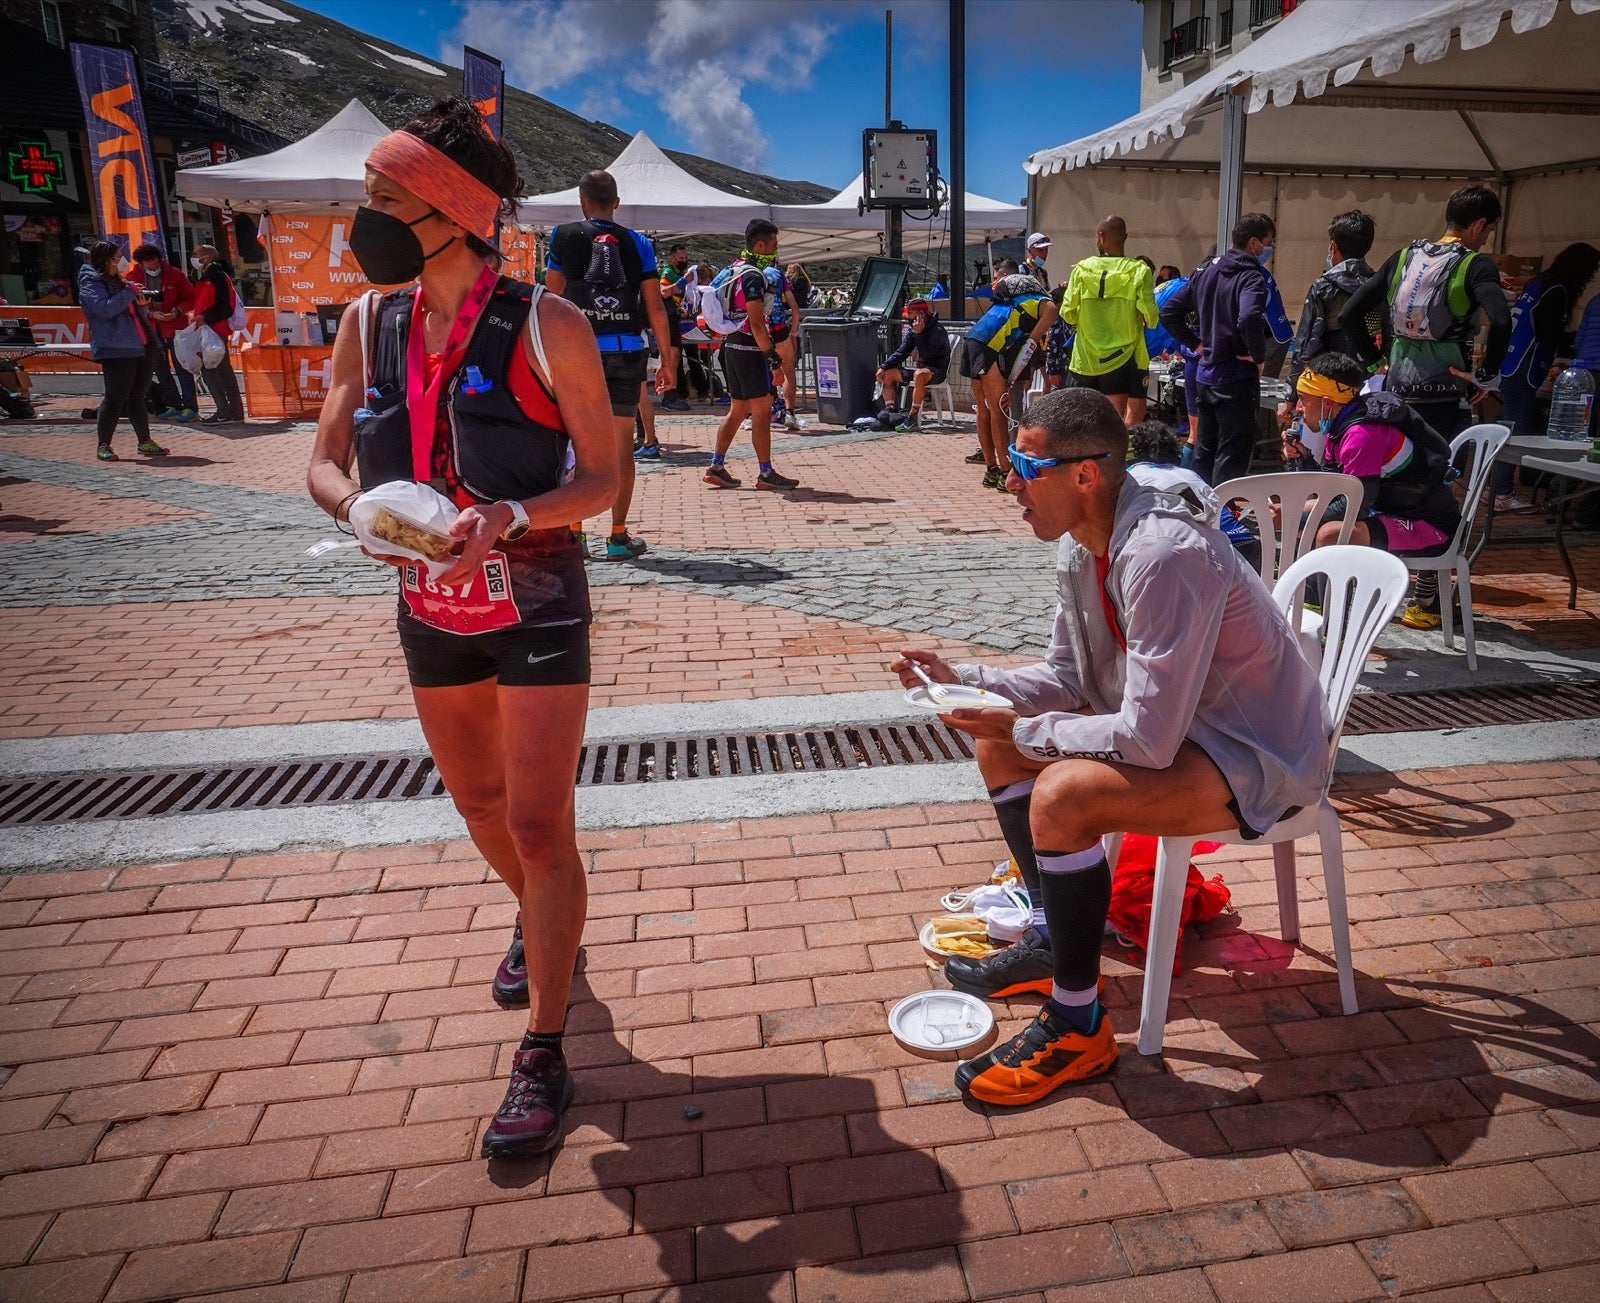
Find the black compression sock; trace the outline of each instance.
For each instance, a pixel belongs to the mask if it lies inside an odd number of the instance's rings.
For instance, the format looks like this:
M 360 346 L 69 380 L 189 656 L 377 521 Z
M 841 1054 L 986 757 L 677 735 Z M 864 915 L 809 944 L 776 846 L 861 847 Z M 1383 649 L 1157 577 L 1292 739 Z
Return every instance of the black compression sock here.
M 1067 992 L 1093 989 L 1098 983 L 1101 949 L 1111 893 L 1111 870 L 1098 845 L 1091 848 L 1094 858 L 1088 865 L 1076 866 L 1073 861 L 1087 856 L 1087 852 L 1068 853 L 1043 850 L 1039 851 L 1041 888 L 1045 911 L 1050 924 L 1055 984 Z
M 525 1051 L 536 1049 L 547 1049 L 558 1055 L 563 1053 L 563 1032 L 544 1033 L 529 1031 L 524 1034 L 519 1049 Z
M 1033 782 L 1027 781 L 993 789 L 990 794 L 1003 838 L 1020 870 L 1023 880 L 1036 904 L 1039 885 L 1039 869 L 1033 842 L 1030 823 Z

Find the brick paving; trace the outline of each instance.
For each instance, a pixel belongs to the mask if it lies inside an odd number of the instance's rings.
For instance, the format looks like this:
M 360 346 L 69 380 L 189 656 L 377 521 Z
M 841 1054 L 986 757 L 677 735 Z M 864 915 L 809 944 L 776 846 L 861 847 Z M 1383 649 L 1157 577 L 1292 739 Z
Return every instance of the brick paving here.
M 1302 879 L 1303 946 L 1279 941 L 1270 856 L 1245 850 L 1206 862 L 1232 885 L 1236 910 L 1187 938 L 1162 1060 L 1133 1052 L 1140 968 L 1107 943 L 1108 1002 L 1124 1053 L 1114 1075 L 1014 1112 L 964 1104 L 947 1064 L 906 1055 L 884 1029 L 890 1002 L 941 982 L 912 938 L 942 890 L 976 881 L 1001 851 L 987 806 L 921 807 L 585 834 L 592 905 L 567 1041 L 580 1083 L 565 1144 L 551 1160 L 484 1163 L 475 1152 L 524 1015 L 494 1009 L 486 990 L 514 908 L 467 843 L 217 859 L 9 878 L 1 888 L 0 1297 L 19 1300 L 714 1299 L 838 1300 L 1369 1299 L 1403 1295 L 1506 1302 L 1592 1297 L 1600 1280 L 1600 960 L 1600 761 L 1437 770 L 1340 782 L 1361 1013 L 1339 1016 L 1315 859 Z M 1021 999 L 999 1009 L 1005 1035 L 1031 1014 Z
M 592 903 L 567 1043 L 581 1083 L 565 1145 L 551 1161 L 486 1164 L 475 1148 L 523 1020 L 487 999 L 514 907 L 466 843 L 203 859 L 0 877 L 0 1300 L 626 1300 L 1209 1300 L 1424 1298 L 1489 1303 L 1588 1298 L 1600 1291 L 1600 761 L 1441 769 L 1340 780 L 1361 1013 L 1339 1016 L 1315 855 L 1302 882 L 1302 946 L 1279 941 L 1270 857 L 1246 850 L 1215 856 L 1238 910 L 1187 938 L 1162 1058 L 1132 1051 L 1142 973 L 1119 946 L 1107 945 L 1108 1003 L 1124 1049 L 1116 1075 L 1018 1112 L 967 1106 L 953 1091 L 950 1066 L 905 1055 L 884 1030 L 888 1005 L 939 980 L 913 939 L 942 891 L 976 882 L 1002 852 L 988 806 L 909 807 L 583 834 Z M 410 717 L 386 572 L 348 554 L 312 565 L 298 555 L 330 529 L 302 491 L 310 427 L 162 428 L 174 459 L 97 465 L 84 428 L 8 424 L 0 441 L 0 541 L 11 542 L 0 648 L 0 738 Z M 779 435 L 777 463 L 806 484 L 794 495 L 710 492 L 699 481 L 718 414 L 661 419 L 665 462 L 641 467 L 635 517 L 654 550 L 635 565 L 594 565 L 596 705 L 745 698 L 886 687 L 881 664 L 908 640 L 994 661 L 1029 654 L 1046 625 L 1050 555 L 962 462 L 971 435 Z M 1474 574 L 1481 634 L 1544 666 L 1549 652 L 1592 661 L 1600 612 L 1600 547 L 1574 536 L 1581 591 L 1573 613 L 1541 520 L 1507 520 Z M 1389 629 L 1378 649 L 1425 677 L 1440 636 Z M 1032 1013 L 1019 1000 L 999 1011 L 1007 1035 Z M 743 438 L 733 473 L 752 478 Z

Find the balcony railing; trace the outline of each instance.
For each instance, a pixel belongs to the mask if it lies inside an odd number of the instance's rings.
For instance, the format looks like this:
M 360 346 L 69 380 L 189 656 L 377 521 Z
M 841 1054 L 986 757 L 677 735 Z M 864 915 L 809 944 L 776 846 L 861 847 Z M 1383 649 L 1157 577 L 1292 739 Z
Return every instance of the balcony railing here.
M 1170 35 L 1162 44 L 1162 70 L 1168 69 L 1193 59 L 1208 49 L 1208 37 L 1209 19 L 1202 15 L 1172 29 Z
M 1220 12 L 1218 18 L 1218 30 L 1216 42 L 1216 50 L 1230 49 L 1234 30 L 1234 9 L 1230 7 Z
M 239 141 L 265 152 L 280 148 L 288 143 L 288 138 L 241 117 L 222 107 L 218 90 L 214 85 L 196 80 L 173 80 L 169 67 L 151 62 L 144 65 L 144 83 L 146 92 L 160 100 L 181 107 L 201 120 L 219 128 Z
M 1250 15 L 1250 27 L 1254 29 L 1271 24 L 1286 16 L 1296 8 L 1299 0 L 1251 0 Z

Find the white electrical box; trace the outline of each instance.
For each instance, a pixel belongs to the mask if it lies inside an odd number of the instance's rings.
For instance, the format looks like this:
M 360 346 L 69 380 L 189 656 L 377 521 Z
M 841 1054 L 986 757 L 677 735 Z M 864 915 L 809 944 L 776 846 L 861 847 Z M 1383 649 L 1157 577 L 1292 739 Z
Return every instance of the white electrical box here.
M 863 134 L 865 205 L 868 209 L 895 207 L 935 210 L 938 206 L 936 132 L 891 127 L 866 130 Z

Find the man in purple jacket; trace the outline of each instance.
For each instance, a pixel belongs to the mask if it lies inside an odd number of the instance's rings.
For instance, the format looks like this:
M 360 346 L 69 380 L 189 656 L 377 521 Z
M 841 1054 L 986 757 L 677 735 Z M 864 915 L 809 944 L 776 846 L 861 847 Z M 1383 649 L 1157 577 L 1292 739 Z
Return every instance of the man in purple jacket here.
M 1269 337 L 1266 313 L 1268 291 L 1263 269 L 1276 238 L 1275 222 L 1264 213 L 1242 215 L 1232 231 L 1232 248 L 1199 271 L 1184 288 L 1171 295 L 1160 308 L 1160 322 L 1180 344 L 1199 351 L 1197 404 L 1199 429 L 1193 469 L 1212 486 L 1248 473 L 1254 442 L 1260 395 L 1260 375 Z M 1191 313 L 1198 320 L 1198 335 L 1190 324 Z

